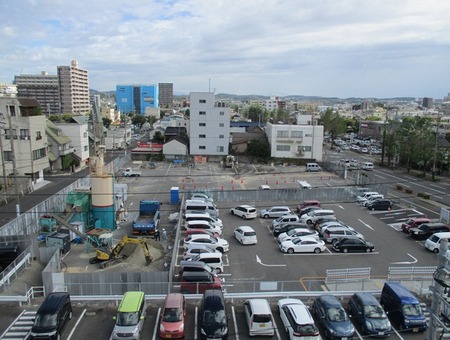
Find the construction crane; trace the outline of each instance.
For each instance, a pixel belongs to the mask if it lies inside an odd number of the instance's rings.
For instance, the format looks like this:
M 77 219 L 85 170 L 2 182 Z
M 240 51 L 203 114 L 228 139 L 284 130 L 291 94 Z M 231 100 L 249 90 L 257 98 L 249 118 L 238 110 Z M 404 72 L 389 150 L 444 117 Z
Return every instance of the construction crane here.
M 146 261 L 146 265 L 149 265 L 153 259 L 149 251 L 148 246 L 145 239 L 133 236 L 128 236 L 126 234 L 116 246 L 112 248 L 107 246 L 101 246 L 97 247 L 96 252 L 96 256 L 90 259 L 89 261 L 91 264 L 100 263 L 100 267 L 102 269 L 121 262 L 125 260 L 129 255 L 121 253 L 123 249 L 126 244 L 140 244 Z

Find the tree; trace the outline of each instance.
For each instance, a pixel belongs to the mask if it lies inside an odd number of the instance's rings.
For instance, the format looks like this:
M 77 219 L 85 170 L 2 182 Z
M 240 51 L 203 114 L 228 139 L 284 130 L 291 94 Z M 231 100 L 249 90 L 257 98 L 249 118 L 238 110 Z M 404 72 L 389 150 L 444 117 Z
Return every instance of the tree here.
M 146 119 L 149 124 L 150 124 L 151 128 L 153 128 L 153 124 L 158 120 L 158 118 L 154 116 L 147 116 Z
M 139 128 L 143 128 L 142 127 L 147 121 L 146 117 L 142 115 L 136 114 L 138 115 L 133 115 L 132 119 L 131 120 L 132 124 L 133 124 Z
M 247 154 L 251 156 L 254 156 L 259 158 L 266 159 L 270 158 L 270 144 L 265 140 L 250 140 L 247 147 Z
M 109 129 L 110 126 L 112 122 L 112 120 L 106 117 L 102 117 L 102 121 L 105 128 Z
M 153 140 L 154 140 L 158 142 L 163 143 L 164 141 L 164 135 L 160 132 L 162 131 L 157 131 L 154 133 Z
M 324 126 L 324 130 L 330 134 L 332 142 L 332 144 L 338 135 L 345 133 L 346 129 L 347 129 L 346 122 L 339 114 L 339 113 L 330 108 L 328 108 L 322 115 L 318 120 L 320 124 Z
M 252 122 L 256 122 L 265 121 L 264 118 L 264 110 L 259 106 L 251 106 L 248 108 L 247 115 L 246 113 L 247 118 L 251 120 Z

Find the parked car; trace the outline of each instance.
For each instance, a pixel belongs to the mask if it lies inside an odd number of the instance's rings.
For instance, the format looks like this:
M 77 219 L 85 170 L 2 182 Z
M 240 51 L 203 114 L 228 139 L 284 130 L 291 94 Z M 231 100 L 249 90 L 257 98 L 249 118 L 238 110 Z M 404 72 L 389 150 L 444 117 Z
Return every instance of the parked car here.
M 280 243 L 279 247 L 282 252 L 291 254 L 296 252 L 303 253 L 312 252 L 316 253 L 320 253 L 326 249 L 324 241 L 318 240 L 313 237 L 307 236 L 303 236 L 305 237 L 300 237 Z
M 248 226 L 242 226 L 235 228 L 234 233 L 233 231 L 234 236 L 242 245 L 249 244 L 257 244 L 257 238 L 255 230 L 252 227 Z
M 308 227 L 309 226 L 304 223 L 294 222 L 296 223 L 287 223 L 276 226 L 272 231 L 272 233 L 274 237 L 278 237 L 279 235 L 288 231 L 296 228 L 300 228 L 307 229 Z
M 223 228 L 223 224 L 222 220 L 216 217 L 211 216 L 209 213 L 201 211 L 194 212 L 193 210 L 191 213 L 186 213 L 185 218 L 186 222 L 193 220 L 203 220 L 207 221 L 216 226 L 219 227 Z
M 448 242 L 450 239 L 450 232 L 439 232 L 441 233 L 436 233 L 430 236 L 425 242 L 425 248 L 435 253 L 439 253 L 441 245 L 441 243 L 442 239 L 447 241 L 447 248 L 448 246 Z
M 310 224 L 314 224 L 319 218 L 336 216 L 333 210 L 325 209 L 321 209 L 319 210 L 315 210 L 311 211 L 308 213 L 301 216 L 299 222 L 304 223 Z
M 354 231 L 354 228 L 347 225 L 341 221 L 330 221 L 328 222 L 322 224 L 322 225 L 318 231 L 320 236 L 323 237 L 327 231 L 331 229 L 336 228 L 338 229 L 343 228 Z
M 432 235 L 439 232 L 449 232 L 450 230 L 448 226 L 442 223 L 437 222 L 439 223 L 424 223 L 419 226 L 420 227 L 414 228 L 409 229 L 409 233 L 411 237 L 412 238 L 416 240 L 424 240 L 428 238 Z
M 376 200 L 367 204 L 366 207 L 369 210 L 391 210 L 392 206 L 392 202 L 390 200 L 386 199 L 380 199 Z
M 238 205 L 230 210 L 231 214 L 242 218 L 243 219 L 252 219 L 257 217 L 257 212 L 255 207 L 248 205 Z
M 301 210 L 307 207 L 312 207 L 310 206 L 319 207 L 321 206 L 320 201 L 316 200 L 306 200 L 301 203 L 297 205 L 297 211 L 299 214 Z
M 315 223 L 314 224 L 314 229 L 318 230 L 326 223 L 330 222 L 334 222 L 341 223 L 335 216 L 327 216 L 329 217 L 325 217 L 317 219 Z
M 384 310 L 378 301 L 371 293 L 363 292 L 359 292 L 354 294 L 353 294 L 348 303 L 349 310 L 353 318 L 361 327 L 363 334 L 380 337 L 389 336 L 392 332 L 392 326 Z
M 271 190 L 271 187 L 268 185 L 260 185 L 258 189 L 261 190 Z
M 372 196 L 375 195 L 379 195 L 379 193 L 377 192 L 364 192 L 364 193 L 356 197 L 356 201 L 358 204 L 362 204 L 364 202 Z
M 217 252 L 219 251 L 205 244 L 192 244 L 184 251 L 183 256 L 183 260 L 187 260 L 193 258 L 199 254 L 204 253 L 212 253 Z
M 343 238 L 333 244 L 333 250 L 340 252 L 346 253 L 349 252 L 370 252 L 374 251 L 374 247 L 373 243 L 367 241 L 362 239 L 356 238 Z
M 284 215 L 272 221 L 272 229 L 278 225 L 286 223 L 297 222 L 298 222 L 300 218 L 299 217 L 297 214 L 286 214 L 288 215 Z
M 425 217 L 412 217 L 414 218 L 410 218 L 401 225 L 401 231 L 405 233 L 409 234 L 409 230 L 412 228 L 415 228 L 419 226 L 424 223 L 429 223 L 430 221 L 431 220 Z
M 207 221 L 201 220 L 191 220 L 187 222 L 186 221 L 185 228 L 186 230 L 195 229 L 204 229 L 209 231 L 213 233 L 216 233 L 220 235 L 222 234 L 222 227 L 218 227 L 214 225 Z
M 208 235 L 198 234 L 192 234 L 194 235 L 190 235 L 184 239 L 184 246 L 186 250 L 188 248 L 190 244 L 206 244 L 215 249 L 221 252 L 227 252 L 229 249 L 229 243 L 225 240 L 220 238 L 216 238 Z
M 244 312 L 250 336 L 273 336 L 275 333 L 275 326 L 273 317 L 269 303 L 266 299 L 249 299 L 244 301 Z
M 361 205 L 365 207 L 369 204 L 370 204 L 376 200 L 380 199 L 384 199 L 384 195 L 380 194 L 376 195 L 374 195 L 367 199 L 366 201 L 362 202 L 362 204 Z
M 308 213 L 313 210 L 318 210 L 322 209 L 321 207 L 317 206 L 308 206 L 310 207 L 305 207 L 301 209 L 298 213 L 298 215 L 299 217 L 303 215 Z
M 195 200 L 199 199 L 205 201 L 205 202 L 209 202 L 213 203 L 214 201 L 211 197 L 204 193 L 193 193 L 190 198 L 190 200 Z
M 212 236 L 218 238 L 222 237 L 221 236 L 219 233 L 205 229 L 200 229 L 194 228 L 196 229 L 189 229 L 185 231 L 185 235 L 184 236 L 186 237 L 193 234 L 204 234 Z
M 186 312 L 186 303 L 184 295 L 179 293 L 171 293 L 166 296 L 163 308 L 161 313 L 160 322 L 159 334 L 160 338 L 168 338 L 172 339 L 179 338 L 184 338 L 185 334 L 185 328 L 184 328 Z
M 268 218 L 277 218 L 287 214 L 291 214 L 292 213 L 289 207 L 285 206 L 275 206 L 273 207 L 261 210 L 260 209 L 259 216 L 267 219 Z
M 283 325 L 289 337 L 289 340 L 295 340 L 304 338 L 310 340 L 321 340 L 319 330 L 315 324 L 311 314 L 307 306 L 302 301 L 297 299 L 286 298 L 278 300 L 278 308 Z
M 355 238 L 364 239 L 364 236 L 360 233 L 356 231 L 343 227 L 333 228 L 326 229 L 323 235 L 323 240 L 328 243 L 332 243 L 333 244 L 343 238 Z
M 312 307 L 312 312 L 319 324 L 322 325 L 327 339 L 337 339 L 335 340 L 345 339 L 349 340 L 352 339 L 355 333 L 355 329 L 343 307 L 337 297 L 330 294 L 326 294 L 318 297 L 314 300 Z
M 222 282 L 220 278 L 211 273 L 205 272 L 184 272 L 181 276 L 180 283 L 180 289 L 183 294 L 191 293 L 196 294 L 202 294 L 205 290 L 210 289 L 218 289 L 222 290 Z
M 309 236 L 319 240 L 319 234 L 315 231 L 311 230 L 307 228 L 296 228 L 288 231 L 279 235 L 277 238 L 277 242 L 280 243 L 284 241 L 292 240 L 292 239 L 305 236 Z
M 228 326 L 228 318 L 226 308 L 226 303 L 222 291 L 217 289 L 213 289 L 204 291 L 199 311 L 199 323 L 198 321 L 199 335 L 200 339 L 228 339 L 228 335 L 229 331 Z

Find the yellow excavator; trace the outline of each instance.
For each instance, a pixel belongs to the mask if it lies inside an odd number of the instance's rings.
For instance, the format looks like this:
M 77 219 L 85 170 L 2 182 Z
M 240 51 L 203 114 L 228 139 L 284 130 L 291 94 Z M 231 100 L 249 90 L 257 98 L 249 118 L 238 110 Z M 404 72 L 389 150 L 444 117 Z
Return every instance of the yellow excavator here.
M 96 256 L 90 259 L 89 261 L 91 264 L 100 263 L 100 268 L 105 268 L 111 265 L 119 263 L 125 260 L 129 256 L 126 254 L 121 254 L 123 249 L 126 244 L 140 244 L 146 261 L 146 265 L 149 265 L 153 259 L 149 251 L 148 246 L 145 239 L 134 236 L 128 236 L 126 234 L 116 246 L 112 248 L 107 246 L 100 246 L 96 248 Z

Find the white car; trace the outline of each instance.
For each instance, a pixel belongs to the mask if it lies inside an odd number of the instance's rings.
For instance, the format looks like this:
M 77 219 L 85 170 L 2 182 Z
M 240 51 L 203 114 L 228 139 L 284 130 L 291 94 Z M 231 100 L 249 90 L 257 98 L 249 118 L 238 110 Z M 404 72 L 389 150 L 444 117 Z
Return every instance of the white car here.
M 291 254 L 296 252 L 305 253 L 309 252 L 320 253 L 326 249 L 325 242 L 321 240 L 317 240 L 313 237 L 300 237 L 289 241 L 285 241 L 280 243 L 279 247 L 282 252 Z
M 193 193 L 190 198 L 190 200 L 201 200 L 206 202 L 210 202 L 213 203 L 213 199 L 206 194 L 202 193 Z
M 188 249 L 191 244 L 205 244 L 221 252 L 225 252 L 229 251 L 229 243 L 225 240 L 221 238 L 216 238 L 212 236 L 205 234 L 191 234 L 184 239 L 184 249 Z
M 367 201 L 371 196 L 375 195 L 379 195 L 379 193 L 377 192 L 366 192 L 356 197 L 356 200 L 358 204 L 363 204 L 363 202 Z
M 319 241 L 319 235 L 317 231 L 314 231 L 307 228 L 296 228 L 288 231 L 284 233 L 281 233 L 277 238 L 277 242 L 280 243 L 296 238 L 305 236 L 309 236 L 314 238 Z
M 286 214 L 288 215 L 284 215 L 272 221 L 272 225 L 271 229 L 273 229 L 277 226 L 286 223 L 299 222 L 300 219 L 298 215 L 296 214 Z
M 292 214 L 292 213 L 289 207 L 285 206 L 276 206 L 266 209 L 260 210 L 259 215 L 264 218 L 277 218 L 287 214 Z
M 380 199 L 384 199 L 384 195 L 380 194 L 378 195 L 374 195 L 369 198 L 365 201 L 362 202 L 362 206 L 366 207 L 367 205 L 372 203 L 374 201 Z
M 183 260 L 186 260 L 191 259 L 197 256 L 198 254 L 203 253 L 211 253 L 218 252 L 217 250 L 207 245 L 191 244 L 185 251 L 183 255 Z
M 233 233 L 235 238 L 243 245 L 248 244 L 257 244 L 257 238 L 256 233 L 252 227 L 248 226 L 240 226 L 235 229 Z
M 319 234 L 322 235 L 329 229 L 332 228 L 345 228 L 352 231 L 355 231 L 355 229 L 339 221 L 329 221 L 331 222 L 327 222 L 320 226 L 319 230 Z
M 306 338 L 309 340 L 319 340 L 321 339 L 318 327 L 315 325 L 314 320 L 307 306 L 300 300 L 296 299 L 286 298 L 278 301 L 278 308 L 283 325 L 289 337 L 289 340 L 296 340 Z
M 230 210 L 231 214 L 242 218 L 243 219 L 252 219 L 257 217 L 257 211 L 255 207 L 248 205 L 238 205 Z

